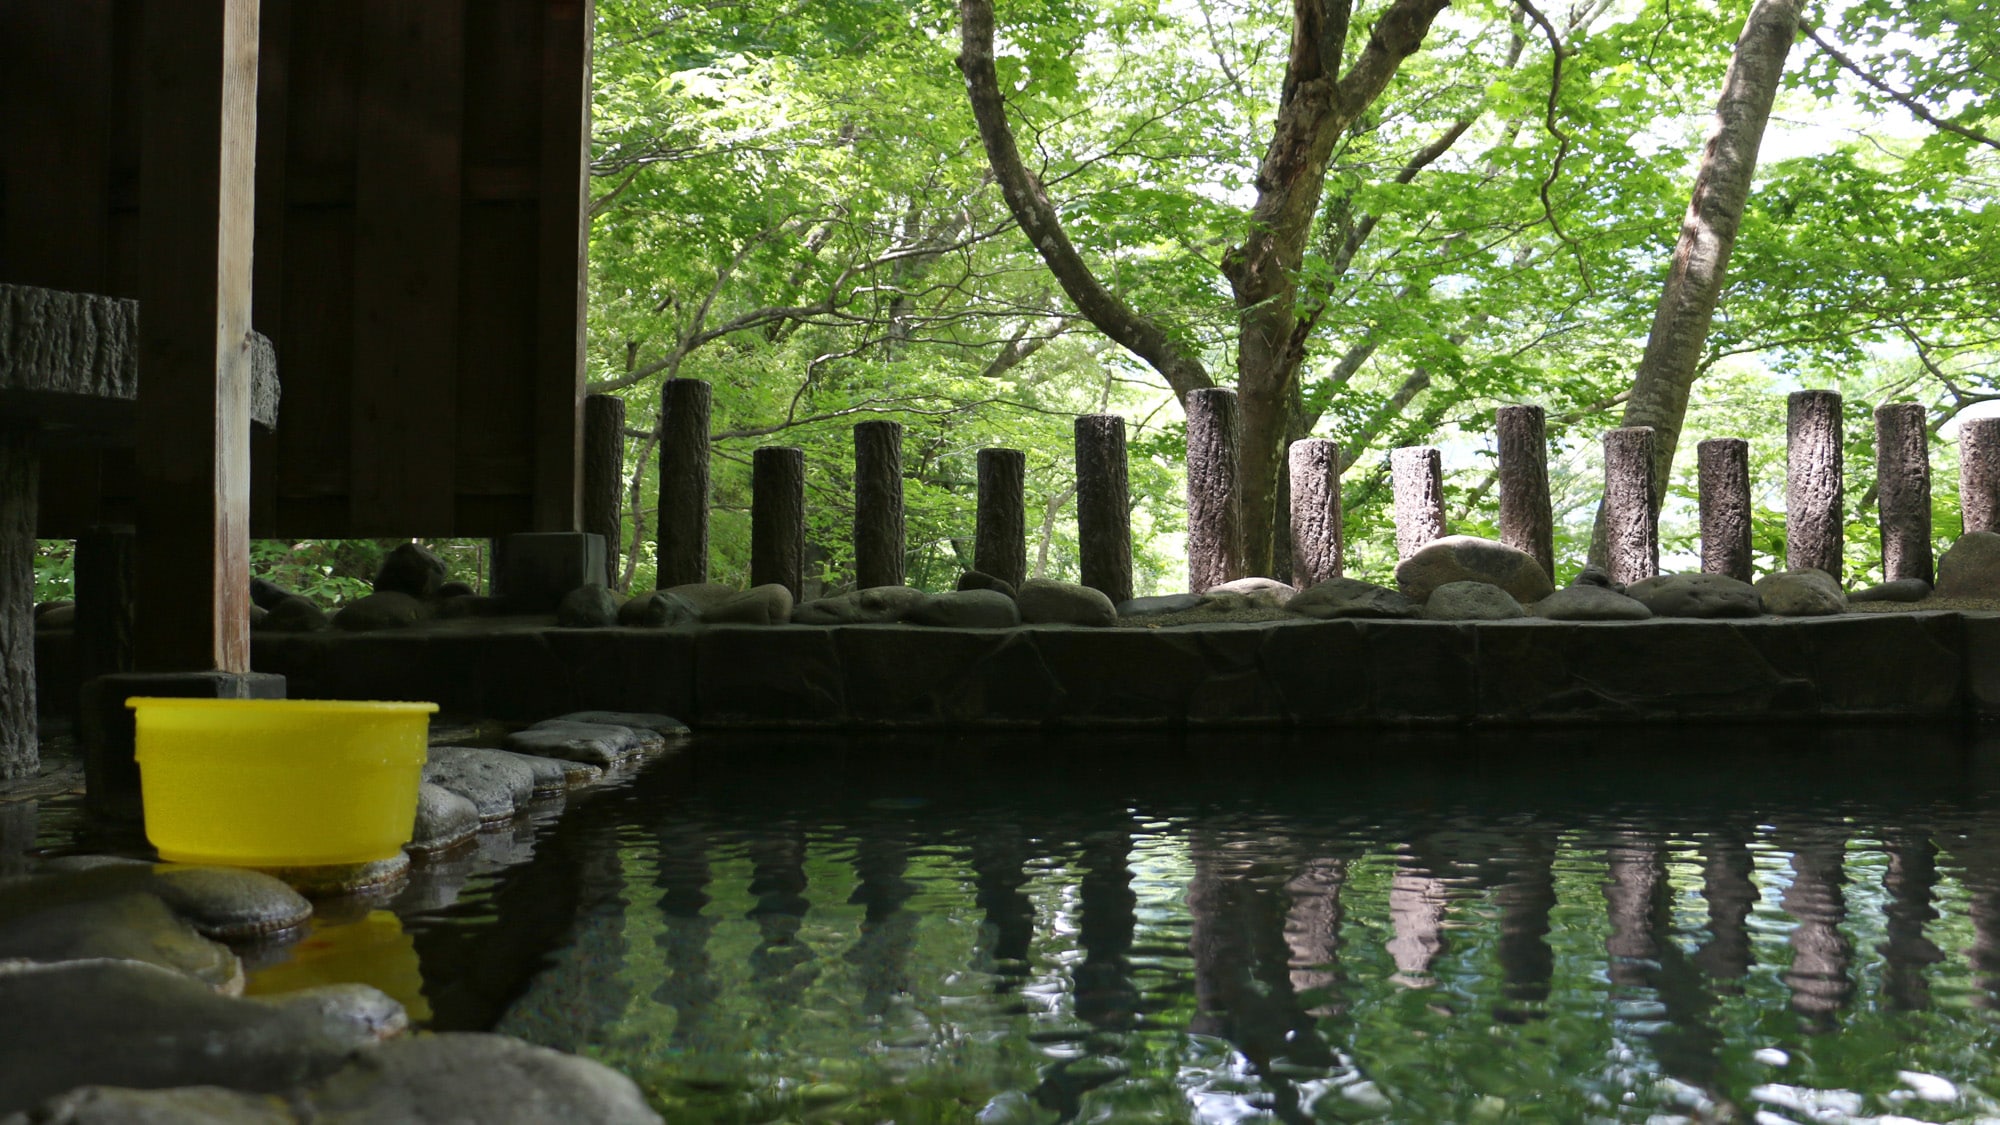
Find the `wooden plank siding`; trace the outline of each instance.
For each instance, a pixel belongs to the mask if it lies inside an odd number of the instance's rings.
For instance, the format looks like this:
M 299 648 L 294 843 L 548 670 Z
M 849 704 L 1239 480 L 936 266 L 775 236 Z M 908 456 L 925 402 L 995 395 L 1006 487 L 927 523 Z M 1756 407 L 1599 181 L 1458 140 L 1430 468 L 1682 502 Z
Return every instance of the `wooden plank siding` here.
M 283 396 L 277 433 L 253 441 L 251 531 L 257 536 L 491 536 L 526 530 L 575 530 L 579 518 L 583 267 L 591 4 L 586 0 L 262 0 L 253 324 L 276 343 Z M 144 265 L 139 223 L 141 0 L 0 0 L 0 280 L 136 297 Z M 101 518 L 130 518 L 131 453 L 116 450 L 50 452 L 44 460 L 41 534 L 69 537 Z

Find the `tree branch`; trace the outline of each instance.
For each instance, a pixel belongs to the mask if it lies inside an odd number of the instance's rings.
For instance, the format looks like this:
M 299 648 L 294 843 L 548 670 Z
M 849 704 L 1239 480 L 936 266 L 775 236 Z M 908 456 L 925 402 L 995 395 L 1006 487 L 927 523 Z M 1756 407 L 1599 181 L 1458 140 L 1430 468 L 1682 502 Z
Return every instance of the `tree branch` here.
M 1920 119 L 1936 127 L 1990 147 L 2000 149 L 2000 140 L 1986 134 L 1941 118 L 1916 100 L 1914 96 L 1895 89 L 1882 80 L 1868 72 L 1822 37 L 1817 27 L 1807 24 L 1805 28 L 1807 36 L 1839 65 L 1854 75 L 1867 85 L 1888 97 Z

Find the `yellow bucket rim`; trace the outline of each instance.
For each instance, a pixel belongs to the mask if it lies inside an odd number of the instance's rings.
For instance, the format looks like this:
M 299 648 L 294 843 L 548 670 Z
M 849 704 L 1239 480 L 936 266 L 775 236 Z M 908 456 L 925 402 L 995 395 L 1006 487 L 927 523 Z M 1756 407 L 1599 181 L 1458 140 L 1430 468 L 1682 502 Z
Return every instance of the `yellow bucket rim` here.
M 137 710 L 143 705 L 149 709 L 197 711 L 201 710 L 264 711 L 298 714 L 302 713 L 403 715 L 436 713 L 440 708 L 435 702 L 284 699 L 226 699 L 191 697 L 152 697 L 134 696 L 124 701 L 127 708 Z

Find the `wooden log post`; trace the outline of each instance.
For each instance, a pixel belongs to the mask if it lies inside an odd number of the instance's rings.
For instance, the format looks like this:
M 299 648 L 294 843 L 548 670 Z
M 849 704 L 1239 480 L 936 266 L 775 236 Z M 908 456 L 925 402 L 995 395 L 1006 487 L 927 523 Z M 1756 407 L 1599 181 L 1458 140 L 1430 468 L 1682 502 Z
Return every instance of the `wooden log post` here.
M 662 390 L 660 426 L 658 503 L 656 521 L 657 589 L 707 581 L 708 568 L 711 387 L 704 381 L 677 378 L 668 380 Z
M 902 424 L 890 421 L 868 421 L 854 426 L 855 460 L 855 506 L 854 551 L 857 588 L 899 586 L 904 583 L 905 523 L 902 465 Z
M 1434 447 L 1403 447 L 1391 452 L 1391 470 L 1394 518 L 1399 562 L 1406 560 L 1428 543 L 1447 534 L 1443 499 L 1440 451 Z
M 39 769 L 37 704 L 34 655 L 34 567 L 38 482 L 38 455 L 20 435 L 0 433 L 0 780 L 30 776 Z
M 795 602 L 802 596 L 805 535 L 804 481 L 805 466 L 803 449 L 794 447 L 762 447 L 752 453 L 752 508 L 751 581 L 752 585 L 781 584 L 789 590 Z
M 1246 575 L 1245 541 L 1241 512 L 1238 409 L 1236 392 L 1221 388 L 1205 388 L 1192 391 L 1186 398 L 1187 427 L 1188 573 L 1190 592 L 1199 593 Z
M 604 581 L 607 586 L 617 585 L 623 521 L 625 401 L 613 394 L 592 394 L 585 397 L 583 436 L 583 531 L 603 536 L 606 568 Z
M 1340 483 L 1341 458 L 1338 446 L 1330 440 L 1310 438 L 1292 442 L 1288 455 L 1290 510 L 1289 522 L 1294 586 L 1303 589 L 1343 575 L 1343 534 Z
M 132 588 L 135 535 L 131 526 L 99 525 L 90 528 L 76 540 L 73 569 L 76 601 L 75 629 L 77 677 L 79 685 L 100 677 L 134 671 L 133 634 L 134 597 Z
M 977 501 L 973 561 L 975 569 L 1018 588 L 1026 577 L 1025 452 L 1013 449 L 987 448 L 977 451 Z
M 2000 418 L 1963 419 L 1959 425 L 1961 532 L 1984 531 L 2000 531 Z
M 1787 439 L 1786 527 L 1787 567 L 1791 569 L 1819 569 L 1841 581 L 1844 540 L 1843 511 L 1843 441 L 1840 394 L 1825 390 L 1803 390 L 1788 394 Z
M 1927 415 L 1921 403 L 1887 403 L 1876 409 L 1876 484 L 1884 578 L 1888 581 L 1917 578 L 1927 583 L 1934 581 L 1931 497 Z
M 1512 405 L 1500 407 L 1496 413 L 1500 530 L 1501 542 L 1531 555 L 1553 581 L 1553 521 L 1548 479 L 1544 409 L 1537 405 Z
M 1129 489 L 1125 425 L 1123 417 L 1111 414 L 1080 415 L 1073 424 L 1081 584 L 1101 591 L 1116 605 L 1133 598 Z
M 1697 445 L 1698 497 L 1702 571 L 1749 582 L 1752 576 L 1752 552 L 1751 495 L 1748 442 L 1742 439 L 1729 438 L 1704 440 Z
M 1604 432 L 1603 441 L 1605 472 L 1604 510 L 1606 519 L 1608 571 L 1612 582 L 1623 586 L 1658 574 L 1657 512 L 1650 485 L 1654 432 L 1651 427 L 1625 427 Z

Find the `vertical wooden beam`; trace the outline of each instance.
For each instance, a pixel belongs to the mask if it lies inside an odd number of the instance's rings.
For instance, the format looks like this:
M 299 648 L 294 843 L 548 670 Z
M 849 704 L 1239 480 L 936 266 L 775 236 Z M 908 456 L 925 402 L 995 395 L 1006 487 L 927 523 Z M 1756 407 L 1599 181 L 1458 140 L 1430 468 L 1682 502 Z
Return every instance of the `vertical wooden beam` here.
M 760 447 L 753 452 L 751 574 L 751 585 L 779 584 L 786 587 L 795 601 L 802 595 L 805 534 L 804 480 L 805 468 L 803 449 L 795 447 Z
M 890 421 L 879 420 L 857 423 L 853 429 L 855 448 L 855 493 L 854 560 L 857 589 L 904 585 L 906 544 L 902 460 L 903 425 Z
M 1959 425 L 1961 532 L 2000 531 L 2000 418 L 1963 419 Z
M 1501 542 L 1532 555 L 1553 582 L 1553 519 L 1547 472 L 1547 451 L 1544 409 L 1537 405 L 1511 405 L 1498 408 L 1496 415 L 1500 501 Z
M 1719 574 L 1748 583 L 1752 577 L 1752 499 L 1749 470 L 1748 442 L 1743 439 L 1711 439 L 1698 443 L 1698 495 L 1702 565 L 1703 573 Z
M 1336 444 L 1328 439 L 1308 438 L 1292 442 L 1288 453 L 1290 518 L 1289 522 L 1294 584 L 1301 590 L 1344 575 L 1343 521 L 1340 486 L 1341 454 Z
M 622 540 L 624 475 L 624 431 L 626 404 L 622 398 L 611 394 L 588 395 L 585 401 L 585 490 L 583 506 L 583 531 L 603 536 L 607 586 L 616 586 Z
M 144 20 L 146 70 L 142 186 L 145 262 L 142 273 L 136 449 L 139 472 L 136 662 L 144 671 L 249 671 L 248 570 L 250 321 L 259 0 L 191 0 L 146 6 Z
M 33 610 L 38 458 L 23 435 L 0 430 L 0 780 L 34 775 L 39 765 Z
M 977 452 L 977 497 L 974 544 L 974 567 L 983 573 L 996 577 L 1018 588 L 1026 578 L 1025 503 L 1025 451 L 987 447 Z
M 1886 403 L 1876 408 L 1876 473 L 1880 542 L 1885 580 L 1919 579 L 1929 584 L 1935 579 L 1931 538 L 1932 514 L 1926 409 L 1917 402 Z
M 1608 569 L 1612 583 L 1624 586 L 1658 574 L 1657 511 L 1650 484 L 1655 431 L 1650 427 L 1626 427 L 1606 431 L 1603 435 L 1605 476 L 1604 507 L 1607 531 Z
M 582 473 L 579 466 L 580 405 L 584 384 L 584 352 L 588 179 L 594 3 L 590 0 L 543 0 L 542 121 L 538 255 L 540 286 L 537 296 L 537 345 L 533 487 L 533 518 L 536 531 L 574 531 L 579 516 Z
M 1806 390 L 1789 393 L 1787 426 L 1788 446 L 1786 505 L 1787 568 L 1794 569 L 1818 568 L 1841 582 L 1844 539 L 1842 398 L 1836 391 Z
M 1441 452 L 1436 447 L 1420 446 L 1396 448 L 1391 454 L 1393 509 L 1399 562 L 1406 560 L 1432 541 L 1445 535 L 1447 529 L 1442 491 Z
M 1223 388 L 1202 388 L 1189 393 L 1186 400 L 1187 431 L 1188 571 L 1189 592 L 1198 593 L 1245 576 L 1246 558 L 1241 506 L 1237 393 Z
M 1124 418 L 1113 413 L 1078 416 L 1074 423 L 1074 455 L 1081 584 L 1102 591 L 1116 605 L 1133 597 L 1128 459 Z
M 709 507 L 711 387 L 704 381 L 675 378 L 664 383 L 661 393 L 656 530 L 656 586 L 661 589 L 707 581 L 709 547 L 708 522 Z

